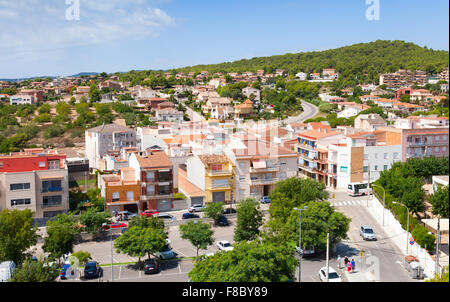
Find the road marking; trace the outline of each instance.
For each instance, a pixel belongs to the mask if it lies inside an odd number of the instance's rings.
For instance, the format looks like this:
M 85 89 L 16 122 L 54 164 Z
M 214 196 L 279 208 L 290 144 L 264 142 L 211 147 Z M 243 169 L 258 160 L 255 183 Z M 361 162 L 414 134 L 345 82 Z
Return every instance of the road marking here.
M 182 265 L 178 264 L 179 273 L 183 273 L 181 271 L 181 266 Z
M 122 268 L 122 266 L 120 266 L 118 279 L 120 279 Z

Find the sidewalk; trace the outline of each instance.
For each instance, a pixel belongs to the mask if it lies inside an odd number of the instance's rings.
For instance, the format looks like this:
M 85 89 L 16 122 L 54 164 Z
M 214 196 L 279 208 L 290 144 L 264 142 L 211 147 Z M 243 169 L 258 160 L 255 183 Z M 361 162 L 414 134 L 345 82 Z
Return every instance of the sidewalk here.
M 338 272 L 341 276 L 345 276 L 348 282 L 376 282 L 376 276 L 370 271 L 364 267 L 362 259 L 360 256 L 355 256 L 355 257 L 350 258 L 355 260 L 356 265 L 355 266 L 355 271 L 353 272 L 348 272 L 347 268 L 344 267 L 343 259 L 341 259 L 341 263 L 339 269 L 338 267 Z

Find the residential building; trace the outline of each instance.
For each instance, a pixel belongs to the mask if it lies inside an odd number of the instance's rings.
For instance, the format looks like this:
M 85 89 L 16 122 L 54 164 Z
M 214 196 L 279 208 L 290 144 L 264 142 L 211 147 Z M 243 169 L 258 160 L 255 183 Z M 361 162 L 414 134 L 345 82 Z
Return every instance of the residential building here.
M 432 193 L 434 194 L 437 189 L 443 187 L 445 187 L 449 185 L 449 175 L 441 175 L 439 176 L 435 175 L 437 176 L 432 176 Z
M 224 150 L 225 153 L 231 161 L 235 169 L 235 181 L 236 201 L 246 200 L 249 196 L 258 200 L 264 196 L 269 196 L 273 191 L 277 182 L 289 178 L 297 176 L 297 159 L 298 157 L 296 152 L 278 145 L 263 140 L 252 136 L 246 136 L 227 145 Z
M 441 73 L 439 73 L 438 80 L 441 80 L 449 82 L 449 67 L 445 67 Z
M 38 149 L 26 149 L 22 152 L 18 152 L 5 156 L 0 156 L 0 211 L 4 209 L 29 209 L 34 212 L 33 218 L 40 226 L 44 225 L 47 220 L 59 214 L 66 213 L 69 208 L 69 187 L 68 170 L 65 164 L 66 155 L 60 154 L 53 150 Z
M 243 103 L 235 106 L 235 117 L 238 118 L 250 118 L 253 114 L 253 102 L 249 99 L 248 99 Z
M 115 210 L 116 212 L 123 211 L 128 211 L 132 213 L 138 213 L 140 208 L 141 186 L 140 181 L 136 179 L 136 174 L 133 168 L 128 167 L 120 170 L 120 174 L 98 175 L 99 179 L 99 187 L 101 191 L 101 195 L 105 200 L 106 211 L 110 212 L 112 214 Z
M 166 109 L 156 110 L 156 117 L 158 121 L 163 121 L 176 122 L 180 123 L 183 122 L 184 118 L 184 113 L 175 109 L 171 108 Z
M 379 127 L 383 127 L 388 126 L 386 122 L 380 115 L 376 114 L 362 114 L 357 117 L 356 117 L 354 121 L 355 129 L 359 129 L 367 131 L 374 131 L 378 129 Z
M 115 124 L 109 124 L 96 127 L 85 131 L 85 143 L 86 157 L 88 158 L 91 169 L 98 169 L 102 170 L 106 169 L 103 156 L 112 151 L 118 152 L 125 147 L 135 147 L 137 143 L 136 138 L 136 132 L 129 128 Z
M 10 105 L 18 105 L 31 104 L 35 104 L 37 101 L 34 96 L 28 95 L 14 95 L 9 97 Z
M 380 85 L 385 85 L 389 88 L 396 88 L 409 87 L 414 84 L 418 84 L 420 86 L 424 86 L 427 82 L 427 76 L 425 71 L 418 70 L 414 72 L 407 70 L 402 69 L 394 73 L 389 73 L 380 75 Z
M 261 91 L 257 89 L 251 87 L 247 87 L 242 90 L 243 96 L 244 94 L 247 98 L 251 98 L 251 95 L 255 96 L 254 97 L 253 102 L 260 102 L 261 100 Z
M 333 143 L 337 143 L 345 136 L 340 132 L 336 131 L 332 131 L 328 129 L 324 129 L 322 130 L 310 130 L 299 134 L 298 137 L 297 151 L 298 155 L 298 168 L 300 176 L 309 178 L 327 183 L 326 174 L 327 161 L 326 157 L 328 153 L 327 149 L 323 147 Z
M 300 81 L 306 81 L 307 79 L 307 74 L 303 72 L 300 72 L 295 75 Z
M 44 100 L 44 91 L 41 89 L 21 89 L 19 94 L 22 95 L 26 95 L 33 96 L 35 101 L 38 102 L 42 103 Z
M 186 166 L 187 168 L 187 180 L 200 189 L 200 190 L 205 192 L 205 203 L 218 202 L 223 202 L 228 204 L 235 200 L 235 196 L 232 196 L 232 191 L 235 191 L 233 177 L 234 179 L 234 171 L 232 162 L 225 155 L 221 154 L 222 155 L 195 155 L 187 160 Z
M 173 198 L 174 188 L 173 184 L 174 174 L 173 165 L 166 153 L 163 151 L 148 149 L 148 150 L 139 154 L 133 153 L 129 159 L 129 167 L 134 168 L 135 178 L 141 185 L 139 208 L 140 211 L 151 210 L 156 210 L 162 212 L 171 210 L 173 207 Z

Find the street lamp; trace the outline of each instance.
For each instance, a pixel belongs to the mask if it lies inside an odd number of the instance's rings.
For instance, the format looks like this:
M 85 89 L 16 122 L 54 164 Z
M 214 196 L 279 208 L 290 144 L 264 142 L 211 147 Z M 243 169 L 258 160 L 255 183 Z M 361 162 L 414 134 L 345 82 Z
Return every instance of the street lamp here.
M 111 227 L 109 228 L 110 234 L 110 243 L 111 249 L 110 247 L 111 251 L 111 279 L 112 283 L 114 281 L 113 266 L 113 248 L 112 233 L 112 229 Z M 103 223 L 103 227 L 106 227 L 107 225 L 107 223 Z
M 299 211 L 300 213 L 299 231 L 299 282 L 301 282 L 301 261 L 303 253 L 301 237 L 301 225 L 302 211 L 303 211 L 309 208 L 306 206 L 302 209 L 294 208 L 294 211 Z
M 372 188 L 374 186 L 381 188 L 383 191 L 383 206 L 384 204 L 383 213 L 383 227 L 385 226 L 384 221 L 384 216 L 385 216 L 384 214 L 386 206 L 385 201 L 385 190 L 382 186 L 378 185 L 372 184 Z
M 406 254 L 408 254 L 408 245 L 409 229 L 409 210 L 407 206 L 401 203 L 395 202 L 392 203 L 394 204 L 398 204 L 404 206 L 407 210 L 407 232 L 406 236 L 407 234 L 406 247 Z

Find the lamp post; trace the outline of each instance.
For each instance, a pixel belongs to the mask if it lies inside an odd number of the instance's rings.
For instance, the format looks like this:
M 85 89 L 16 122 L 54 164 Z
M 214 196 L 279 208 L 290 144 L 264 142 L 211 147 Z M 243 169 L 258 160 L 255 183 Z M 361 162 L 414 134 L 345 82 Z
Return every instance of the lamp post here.
M 373 184 L 372 183 L 372 187 L 375 186 L 381 188 L 383 191 L 383 206 L 384 204 L 383 213 L 383 226 L 385 226 L 384 219 L 385 214 L 384 216 L 384 214 L 386 206 L 385 203 L 385 189 L 381 186 Z M 409 215 L 408 216 L 409 218 Z
M 294 208 L 295 211 L 299 211 L 300 213 L 299 231 L 299 275 L 298 278 L 300 283 L 301 281 L 301 261 L 303 253 L 302 243 L 301 238 L 301 225 L 302 211 L 303 211 L 309 208 L 306 206 L 302 209 Z
M 407 234 L 406 247 L 406 254 L 408 254 L 408 245 L 409 229 L 409 210 L 407 206 L 401 203 L 395 202 L 392 203 L 394 204 L 398 204 L 404 206 L 407 210 L 407 232 L 406 236 Z

